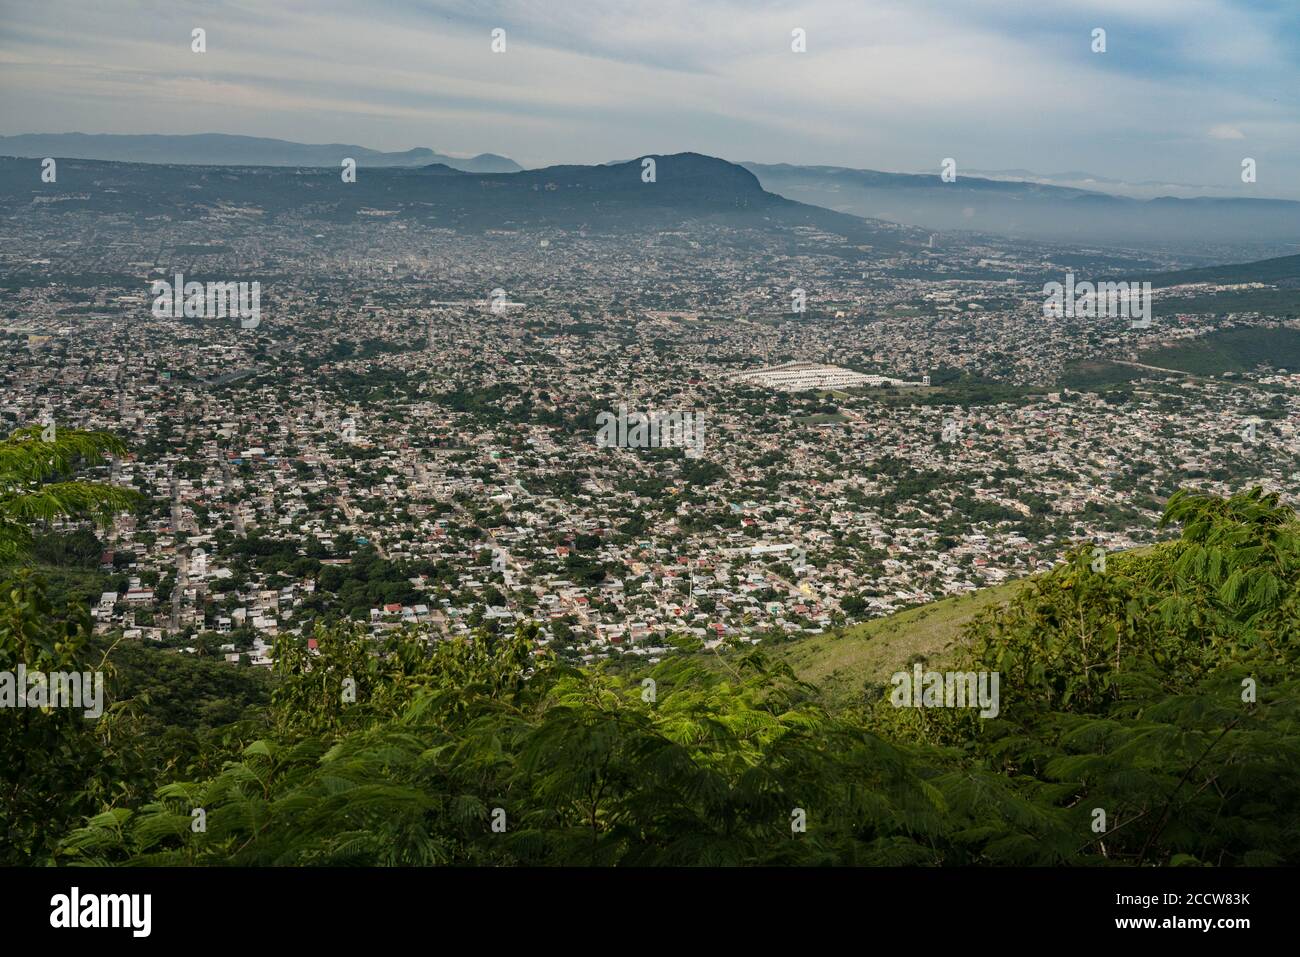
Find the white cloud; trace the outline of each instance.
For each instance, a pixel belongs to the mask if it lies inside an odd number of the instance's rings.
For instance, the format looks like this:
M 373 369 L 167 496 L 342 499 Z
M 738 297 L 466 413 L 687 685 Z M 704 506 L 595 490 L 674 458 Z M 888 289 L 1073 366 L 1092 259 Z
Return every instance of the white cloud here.
M 1222 0 L 1023 0 L 872 0 L 816 0 L 793 6 L 760 0 L 568 0 L 561 4 L 417 0 L 364 7 L 336 0 L 202 3 L 143 0 L 132 5 L 52 0 L 11 12 L 0 42 L 0 128 L 5 132 L 231 132 L 396 149 L 425 145 L 451 152 L 501 152 L 527 164 L 594 161 L 688 148 L 737 159 L 823 163 L 894 169 L 932 169 L 943 156 L 955 156 L 962 167 L 1080 169 L 1128 179 L 1203 180 L 1233 172 L 1215 141 L 1240 139 L 1249 128 L 1254 151 L 1278 168 L 1300 167 L 1296 67 L 1285 58 L 1269 19 Z M 189 30 L 196 24 L 208 29 L 208 54 L 189 52 Z M 488 31 L 499 24 L 509 31 L 508 52 L 491 54 Z M 1106 26 L 1111 53 L 1089 53 L 1089 30 Z M 790 53 L 790 30 L 797 25 L 808 31 L 808 53 Z

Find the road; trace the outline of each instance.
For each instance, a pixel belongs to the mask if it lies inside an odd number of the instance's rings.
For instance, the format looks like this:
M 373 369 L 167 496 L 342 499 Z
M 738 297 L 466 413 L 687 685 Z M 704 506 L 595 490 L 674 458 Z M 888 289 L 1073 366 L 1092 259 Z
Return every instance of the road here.
M 1190 376 L 1191 374 L 1185 371 L 1153 366 L 1131 361 L 1119 360 L 1112 360 L 1115 364 L 1133 367 L 1158 372 L 1183 376 Z
M 231 507 L 232 521 L 236 534 L 241 537 L 246 537 L 246 526 L 240 508 L 240 502 Z M 228 459 L 223 457 L 222 463 L 223 481 L 223 491 L 229 493 L 233 488 L 233 476 Z
M 171 511 L 171 521 L 175 543 L 176 579 L 171 598 L 171 629 L 173 633 L 178 632 L 180 627 L 180 614 L 184 591 L 188 586 L 188 567 L 187 556 L 179 545 L 181 530 L 182 509 L 179 497 L 179 478 L 173 473 L 170 484 L 170 489 L 172 498 Z

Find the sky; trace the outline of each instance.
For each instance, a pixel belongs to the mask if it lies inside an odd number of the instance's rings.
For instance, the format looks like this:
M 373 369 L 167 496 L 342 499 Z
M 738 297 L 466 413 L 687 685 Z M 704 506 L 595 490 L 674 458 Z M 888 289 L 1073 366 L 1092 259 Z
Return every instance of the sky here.
M 500 153 L 530 167 L 566 162 L 591 163 L 690 150 L 738 161 L 802 163 L 935 173 L 950 156 L 961 170 L 1081 171 L 1130 183 L 1195 184 L 1221 195 L 1300 197 L 1300 0 L 826 0 L 783 4 L 764 0 L 372 0 L 0 0 L 0 133 L 231 133 L 396 150 L 422 146 L 453 154 Z M 1241 183 L 1242 159 L 1256 160 L 1257 183 Z M 191 52 L 191 30 L 206 30 L 207 53 Z M 806 53 L 791 50 L 794 29 L 806 32 Z M 505 52 L 493 53 L 491 32 L 505 30 Z M 1105 29 L 1106 52 L 1093 52 L 1095 29 Z

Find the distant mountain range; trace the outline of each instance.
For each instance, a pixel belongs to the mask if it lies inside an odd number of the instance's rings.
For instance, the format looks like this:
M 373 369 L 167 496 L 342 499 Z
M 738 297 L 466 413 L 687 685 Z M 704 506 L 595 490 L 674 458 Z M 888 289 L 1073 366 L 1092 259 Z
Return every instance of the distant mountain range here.
M 721 179 L 719 190 L 735 189 L 737 170 L 755 176 L 752 189 L 851 216 L 931 230 L 981 232 L 1039 241 L 1131 248 L 1151 243 L 1179 246 L 1219 244 L 1300 244 L 1300 202 L 1290 200 L 1192 197 L 1135 198 L 1040 181 L 1028 170 L 995 171 L 987 178 L 958 171 L 956 182 L 944 183 L 938 174 L 893 173 L 831 166 L 714 162 Z M 361 169 L 419 169 L 422 176 L 460 172 L 484 176 L 525 173 L 512 159 L 489 153 L 463 159 L 420 148 L 395 153 L 346 144 L 309 145 L 276 139 L 222 134 L 168 135 L 95 135 L 68 133 L 0 136 L 0 156 L 72 159 L 214 167 L 280 167 L 338 169 L 344 157 L 354 158 Z M 640 162 L 639 157 L 631 161 L 593 166 L 556 166 L 527 172 L 565 179 L 581 169 L 582 190 L 568 197 L 589 197 L 603 189 L 600 170 L 624 170 Z M 661 180 L 670 190 L 635 196 L 643 206 L 679 194 L 682 184 Z M 1101 181 L 1084 173 L 1070 172 L 1047 178 Z M 516 188 L 533 181 L 526 178 L 509 182 Z M 680 175 L 692 164 L 678 160 Z M 707 160 L 698 154 L 675 154 Z
M 860 216 L 877 218 L 935 230 L 968 230 L 1048 241 L 1131 247 L 1144 243 L 1231 242 L 1285 243 L 1300 242 L 1300 202 L 1287 200 L 1219 198 L 1172 198 L 1136 199 L 1088 190 L 1032 182 L 991 179 L 959 174 L 955 182 L 943 182 L 938 174 L 903 174 L 825 166 L 743 163 L 767 190 L 793 199 Z
M 994 180 L 1011 180 L 1103 192 L 1113 195 L 1139 199 L 1149 199 L 1161 197 L 1194 198 L 1244 198 L 1229 185 L 1212 185 L 1161 180 L 1139 180 L 1133 181 L 1081 171 L 1042 173 L 1022 168 L 993 170 L 974 168 L 968 168 L 963 171 L 969 175 Z
M 655 181 L 643 182 L 642 159 L 618 165 L 551 167 L 507 173 L 467 173 L 440 163 L 425 166 L 361 169 L 353 183 L 343 183 L 338 169 L 281 168 L 269 166 L 185 166 L 64 159 L 58 163 L 56 183 L 42 183 L 38 159 L 0 159 L 0 214 L 41 202 L 54 214 L 87 211 L 133 216 L 142 222 L 166 217 L 200 220 L 217 210 L 256 209 L 263 224 L 290 217 L 325 222 L 354 222 L 377 216 L 416 220 L 462 230 L 551 228 L 646 234 L 679 229 L 694 221 L 782 234 L 792 249 L 807 243 L 809 229 L 838 237 L 846 257 L 893 250 L 906 243 L 920 246 L 925 233 L 792 201 L 763 190 L 754 174 L 730 162 L 693 153 L 656 156 Z
M 518 171 L 523 168 L 509 158 L 487 153 L 468 158 L 451 157 L 423 147 L 400 152 L 383 152 L 355 145 L 339 144 L 310 145 L 276 139 L 223 134 L 170 135 L 129 135 L 66 133 L 0 136 L 0 156 L 72 158 L 141 163 L 224 166 L 340 167 L 344 158 L 355 159 L 359 167 L 409 167 L 440 163 L 457 170 L 476 173 L 505 173 Z

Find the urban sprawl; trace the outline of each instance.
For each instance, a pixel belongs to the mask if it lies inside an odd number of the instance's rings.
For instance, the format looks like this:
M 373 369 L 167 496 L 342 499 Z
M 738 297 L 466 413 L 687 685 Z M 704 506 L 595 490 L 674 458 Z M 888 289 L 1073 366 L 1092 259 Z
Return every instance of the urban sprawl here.
M 1271 324 L 1267 315 L 1204 315 L 1186 305 L 1223 287 L 1156 289 L 1151 323 L 1045 316 L 1041 287 L 1076 264 L 1047 250 L 963 240 L 846 260 L 832 237 L 805 229 L 795 246 L 715 223 L 616 239 L 575 229 L 462 232 L 394 220 L 381 208 L 346 226 L 290 217 L 264 228 L 250 209 L 215 207 L 203 221 L 150 223 L 51 214 L 35 203 L 6 222 L 0 272 L 29 278 L 5 286 L 0 418 L 8 430 L 36 423 L 116 433 L 131 453 L 85 470 L 86 476 L 140 490 L 148 504 L 93 530 L 102 544 L 88 605 L 98 630 L 246 665 L 272 665 L 277 636 L 311 637 L 317 624 L 349 618 L 377 635 L 414 625 L 433 639 L 537 621 L 541 643 L 574 660 L 668 655 L 678 634 L 713 643 L 822 632 L 1042 571 L 1079 543 L 1118 551 L 1158 540 L 1162 502 L 1180 485 L 1223 494 L 1257 482 L 1293 498 L 1300 489 L 1300 370 L 1269 369 L 1207 378 L 1150 367 L 1141 354 L 1227 327 Z M 200 283 L 259 282 L 260 323 L 182 308 L 155 309 L 155 288 L 179 274 Z M 624 433 L 670 412 L 702 426 L 698 451 L 655 434 L 600 442 L 598 421 L 621 413 Z M 1129 372 L 1119 391 L 1070 387 L 1070 374 L 1093 362 Z

